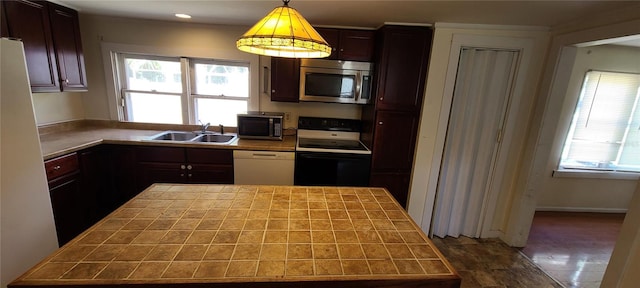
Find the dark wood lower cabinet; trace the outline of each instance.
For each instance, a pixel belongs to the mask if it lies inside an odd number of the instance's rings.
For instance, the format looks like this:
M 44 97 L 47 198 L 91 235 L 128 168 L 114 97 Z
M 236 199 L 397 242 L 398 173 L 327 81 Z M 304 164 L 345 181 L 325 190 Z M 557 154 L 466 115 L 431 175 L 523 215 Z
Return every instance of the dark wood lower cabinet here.
M 106 215 L 120 206 L 127 201 L 135 196 L 142 191 L 136 187 L 136 179 L 138 178 L 136 166 L 136 156 L 134 147 L 126 145 L 108 145 L 110 158 L 107 163 L 110 167 L 109 181 L 111 181 L 112 193 L 105 195 L 100 198 L 100 203 L 103 203 L 102 208 L 102 213 Z
M 387 189 L 394 197 L 399 203 L 402 207 L 406 208 L 408 197 L 408 193 L 410 182 L 411 173 L 372 173 L 371 175 L 370 186 L 375 187 L 383 187 Z
M 193 148 L 163 147 L 137 147 L 138 184 L 137 185 L 139 189 L 144 189 L 155 183 L 189 183 L 212 184 L 232 184 L 234 180 L 233 173 L 233 150 L 225 149 Z
M 186 179 L 185 170 L 180 168 L 185 164 L 156 162 L 140 162 L 137 164 L 138 175 L 137 184 L 138 190 L 142 191 L 155 183 L 184 183 Z
M 204 164 L 193 164 L 192 169 L 188 174 L 188 183 L 209 184 L 233 184 L 234 180 L 233 167 L 230 168 L 228 165 Z
M 81 178 L 80 171 L 75 172 L 49 181 L 49 190 L 59 246 L 62 246 L 89 227 L 86 222 L 87 208 L 82 201 L 83 197 L 82 195 Z
M 226 149 L 214 149 L 192 148 L 186 148 L 187 168 L 187 179 L 189 183 L 212 184 L 231 184 L 234 182 L 233 157 L 233 151 Z
M 224 149 L 114 145 L 100 145 L 45 161 L 50 194 L 59 244 L 63 245 L 106 216 L 145 189 L 154 183 L 190 183 L 213 184 L 233 184 L 233 150 Z

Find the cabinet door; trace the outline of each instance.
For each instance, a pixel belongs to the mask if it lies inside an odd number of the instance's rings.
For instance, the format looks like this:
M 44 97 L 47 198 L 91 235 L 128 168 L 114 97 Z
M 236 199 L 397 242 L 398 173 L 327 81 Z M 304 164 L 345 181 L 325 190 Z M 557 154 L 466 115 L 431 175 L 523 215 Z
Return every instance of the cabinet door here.
M 410 172 L 412 164 L 416 139 L 416 134 L 418 123 L 418 119 L 417 115 L 400 111 L 377 111 L 376 117 L 373 146 L 372 155 L 372 171 L 377 172 Z
M 79 29 L 78 15 L 76 11 L 56 4 L 50 3 L 50 18 L 55 50 L 56 54 L 62 91 L 87 91 L 84 60 Z
M 341 60 L 358 61 L 363 61 L 367 62 L 372 61 L 374 52 L 374 31 L 366 30 L 340 30 L 340 38 L 339 57 Z
M 213 184 L 233 184 L 234 180 L 233 163 L 233 150 L 227 149 L 190 148 L 186 148 L 187 163 L 187 181 L 190 183 Z
M 271 57 L 271 101 L 284 102 L 299 102 L 299 75 L 300 59 L 289 58 Z
M 186 164 L 185 149 L 177 147 L 137 147 L 136 151 L 137 171 L 136 175 L 137 179 L 137 188 L 141 191 L 147 188 L 152 184 L 157 183 L 185 183 L 186 179 Z
M 385 109 L 415 111 L 420 111 L 423 95 L 431 41 L 431 28 L 424 27 L 384 26 L 376 37 L 382 37 L 382 43 L 381 58 L 379 62 L 378 85 L 376 97 L 376 109 Z
M 58 73 L 56 65 L 54 45 L 52 36 L 47 2 L 41 1 L 31 1 L 21 0 L 19 1 L 2 1 L 3 8 L 6 15 L 7 29 L 8 36 L 22 39 L 24 47 L 28 71 L 32 92 L 60 92 Z
M 186 168 L 186 164 L 151 162 L 146 163 L 138 163 L 138 182 L 137 180 L 138 189 L 142 191 L 155 183 L 186 183 Z
M 136 180 L 137 176 L 136 172 L 136 155 L 134 147 L 125 145 L 113 145 L 110 147 L 111 153 L 111 172 L 114 185 L 114 192 L 108 201 L 109 205 L 104 206 L 109 213 L 117 208 L 121 205 L 135 196 L 142 191 L 136 185 Z
M 78 152 L 82 179 L 82 183 L 83 193 L 82 198 L 88 213 L 87 222 L 88 226 L 95 224 L 98 220 L 107 215 L 101 212 L 101 205 L 107 204 L 112 196 L 113 189 L 109 174 L 110 170 L 109 163 L 110 156 L 103 146 L 89 149 Z
M 234 182 L 233 166 L 226 165 L 204 164 L 187 164 L 191 169 L 188 168 L 187 173 L 187 180 L 189 183 L 210 184 L 233 184 Z
M 3 1 L 1 5 L 0 3 L 0 37 L 9 37 L 7 17 L 6 10 L 4 6 L 4 2 L 6 1 Z
M 87 227 L 85 220 L 87 216 L 85 207 L 80 199 L 82 190 L 80 178 L 80 174 L 77 172 L 53 180 L 49 182 L 49 190 L 56 229 L 59 246 L 62 246 L 85 230 Z
M 329 57 L 325 58 L 326 59 L 336 60 L 339 59 L 339 48 L 340 34 L 338 29 L 326 28 L 315 28 L 318 33 L 325 39 L 331 48 L 331 53 Z
M 406 208 L 410 179 L 410 173 L 372 173 L 370 183 L 370 187 L 382 187 L 386 188 L 403 207 Z

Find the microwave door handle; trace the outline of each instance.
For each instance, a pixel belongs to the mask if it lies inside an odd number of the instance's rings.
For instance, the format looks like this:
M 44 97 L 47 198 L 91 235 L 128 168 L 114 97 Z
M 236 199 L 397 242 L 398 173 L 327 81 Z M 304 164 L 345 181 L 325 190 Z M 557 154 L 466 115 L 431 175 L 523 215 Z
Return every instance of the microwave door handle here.
M 363 83 L 362 78 L 362 73 L 361 71 L 357 71 L 356 74 L 356 85 L 355 98 L 355 102 L 359 102 L 361 97 L 361 92 Z
M 269 119 L 269 123 L 268 127 L 269 125 L 268 131 L 269 129 L 269 135 L 267 136 L 273 136 L 274 134 L 273 119 L 271 118 Z

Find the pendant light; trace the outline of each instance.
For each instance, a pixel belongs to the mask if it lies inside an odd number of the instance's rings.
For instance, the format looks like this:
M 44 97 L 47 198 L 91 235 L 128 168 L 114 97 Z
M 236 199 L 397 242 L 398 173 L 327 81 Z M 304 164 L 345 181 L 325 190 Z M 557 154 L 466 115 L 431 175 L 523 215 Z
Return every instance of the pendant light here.
M 288 6 L 289 0 L 283 0 L 284 5 L 274 9 L 265 17 L 259 21 L 243 35 L 238 39 L 236 44 L 238 49 L 245 52 L 269 56 L 295 58 L 319 58 L 328 57 L 331 52 L 331 48 L 318 32 L 303 18 L 301 14 L 294 9 Z

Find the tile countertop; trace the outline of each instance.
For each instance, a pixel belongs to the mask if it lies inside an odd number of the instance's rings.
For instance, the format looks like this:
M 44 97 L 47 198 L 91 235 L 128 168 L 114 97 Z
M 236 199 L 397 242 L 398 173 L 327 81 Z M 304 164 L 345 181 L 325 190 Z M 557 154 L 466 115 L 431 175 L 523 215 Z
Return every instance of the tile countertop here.
M 460 287 L 460 278 L 448 262 L 387 191 L 380 188 L 220 185 L 155 184 L 150 187 L 55 252 L 11 283 L 7 287 L 83 287 L 95 285 L 105 287 L 244 287 L 251 283 L 252 287 L 325 287 L 332 284 L 341 287 Z
M 136 129 L 112 127 L 106 127 L 99 125 L 89 126 L 81 126 L 63 130 L 40 134 L 41 149 L 45 160 L 104 143 L 109 144 L 140 145 L 168 146 L 183 147 L 208 147 L 222 149 L 255 150 L 268 151 L 295 151 L 296 136 L 285 136 L 283 141 L 237 139 L 228 144 L 203 143 L 189 142 L 170 142 L 148 141 L 149 137 L 167 130 L 179 130 L 170 128 L 162 129 L 157 129 L 158 127 L 151 126 L 150 129 Z

